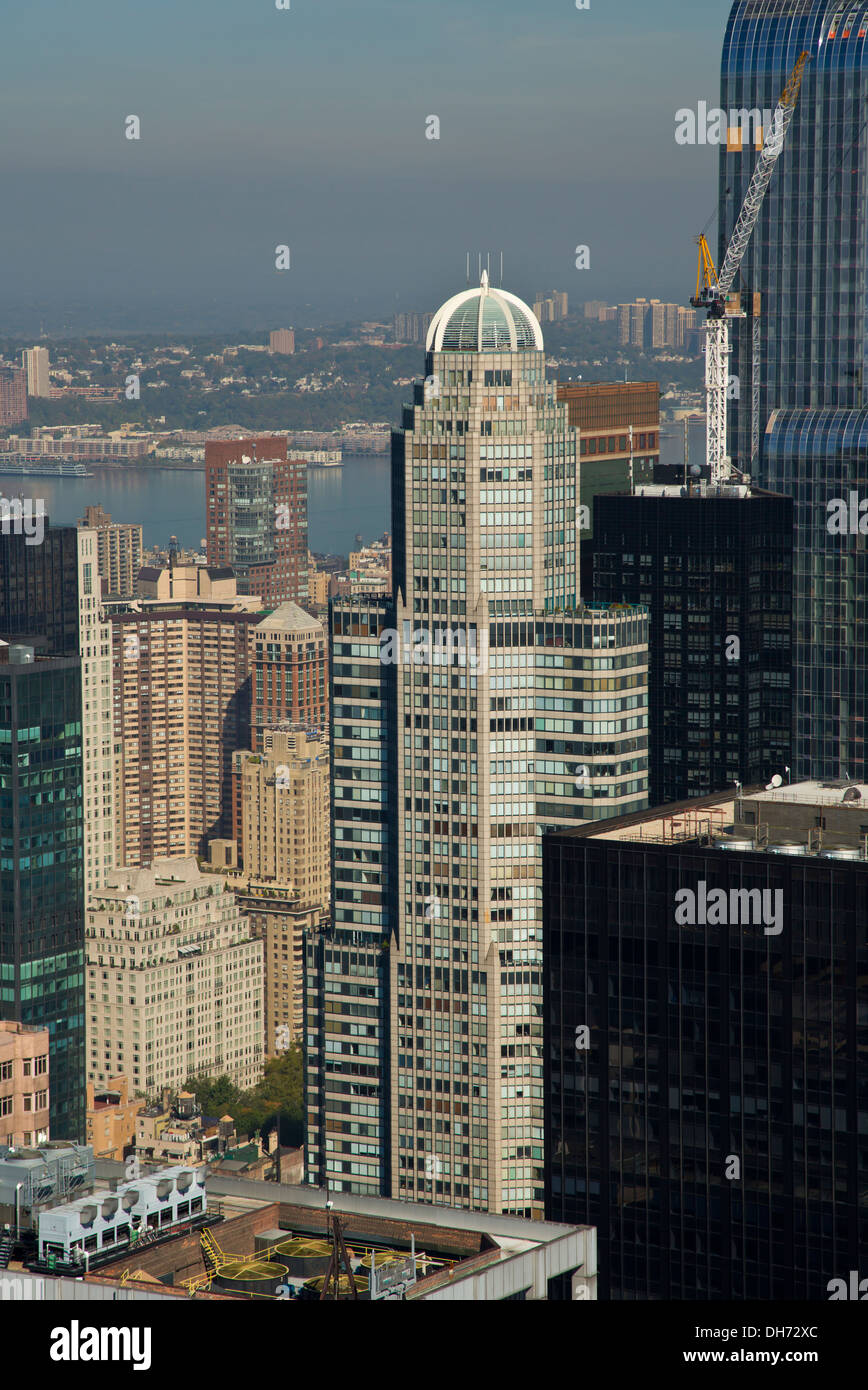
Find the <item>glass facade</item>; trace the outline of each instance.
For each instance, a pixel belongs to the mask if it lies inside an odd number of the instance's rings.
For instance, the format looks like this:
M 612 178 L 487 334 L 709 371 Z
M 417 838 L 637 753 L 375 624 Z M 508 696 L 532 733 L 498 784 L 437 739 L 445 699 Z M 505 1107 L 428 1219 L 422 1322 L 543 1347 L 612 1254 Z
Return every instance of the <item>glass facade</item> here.
M 868 349 L 868 201 L 868 129 L 863 118 L 868 91 L 868 4 L 863 0 L 735 0 L 727 26 L 722 63 L 721 105 L 727 112 L 772 109 L 801 51 L 811 54 L 788 136 L 741 268 L 742 305 L 751 316 L 732 322 L 732 369 L 740 381 L 739 401 L 731 404 L 730 447 L 735 462 L 772 490 L 789 492 L 795 499 L 794 776 L 865 776 L 864 705 L 868 670 L 860 535 L 830 537 L 824 530 L 830 497 L 868 497 L 868 462 L 855 443 L 861 437 Z M 732 140 L 720 152 L 720 255 L 729 240 L 757 156 L 753 142 Z M 757 385 L 757 458 L 752 458 L 753 386 Z M 757 349 L 754 349 L 754 294 L 760 294 Z
M 868 864 L 812 857 L 713 849 L 693 841 L 665 844 L 658 828 L 631 823 L 622 842 L 579 833 L 547 836 L 543 855 L 547 1117 L 546 1217 L 594 1225 L 598 1230 L 601 1298 L 621 1300 L 827 1299 L 829 1281 L 859 1269 L 868 1238 L 864 1175 L 868 1168 L 868 1083 L 864 1065 L 868 944 L 863 920 Z M 776 935 L 737 919 L 721 926 L 677 924 L 676 892 L 697 892 L 716 889 L 780 892 L 783 929 Z M 712 798 L 696 804 L 696 821 L 714 816 Z M 637 844 L 641 829 L 658 843 Z
M 85 1140 L 85 1069 L 81 671 L 78 657 L 0 664 L 0 1015 L 50 1032 L 50 1130 L 52 1139 Z
M 594 598 L 611 603 L 623 601 L 650 605 L 650 804 L 660 805 L 720 790 L 739 780 L 744 785 L 766 781 L 790 765 L 791 730 L 792 500 L 783 496 L 682 496 L 676 495 L 601 496 L 596 499 L 596 532 L 593 546 Z

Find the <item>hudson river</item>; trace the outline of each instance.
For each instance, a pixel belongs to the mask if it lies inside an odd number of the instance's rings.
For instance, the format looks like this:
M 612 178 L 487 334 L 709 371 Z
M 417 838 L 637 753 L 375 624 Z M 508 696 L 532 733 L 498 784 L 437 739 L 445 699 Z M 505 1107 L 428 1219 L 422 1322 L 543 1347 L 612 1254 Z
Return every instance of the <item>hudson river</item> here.
M 145 547 L 166 542 L 174 534 L 182 546 L 198 550 L 205 532 L 204 500 L 205 471 L 123 466 L 94 468 L 91 478 L 28 476 L 0 474 L 0 494 L 43 500 L 51 524 L 75 524 L 88 504 L 101 504 L 115 521 L 141 523 Z M 345 456 L 343 466 L 331 468 L 308 465 L 308 501 L 309 547 L 315 551 L 348 555 L 358 532 L 367 543 L 391 529 L 389 486 L 389 455 Z

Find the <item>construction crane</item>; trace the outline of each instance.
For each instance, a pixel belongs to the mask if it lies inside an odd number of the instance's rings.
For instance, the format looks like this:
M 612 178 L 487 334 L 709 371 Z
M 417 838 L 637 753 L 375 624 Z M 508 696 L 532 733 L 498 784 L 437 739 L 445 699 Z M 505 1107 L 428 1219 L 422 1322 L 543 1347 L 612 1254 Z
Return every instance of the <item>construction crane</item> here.
M 760 211 L 776 163 L 781 153 L 799 93 L 805 66 L 810 56 L 805 50 L 799 57 L 776 106 L 770 132 L 765 140 L 718 275 L 705 234 L 700 235 L 696 295 L 690 301 L 693 306 L 707 310 L 705 351 L 706 367 L 707 459 L 710 485 L 717 486 L 731 477 L 732 466 L 727 449 L 727 408 L 728 362 L 730 351 L 727 298 L 737 275 Z

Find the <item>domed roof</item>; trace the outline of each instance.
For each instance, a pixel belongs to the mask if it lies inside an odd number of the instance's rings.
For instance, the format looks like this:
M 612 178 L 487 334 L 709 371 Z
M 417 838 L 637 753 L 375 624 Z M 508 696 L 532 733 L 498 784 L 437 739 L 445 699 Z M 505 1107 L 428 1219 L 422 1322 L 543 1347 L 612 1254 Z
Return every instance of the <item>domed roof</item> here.
M 529 306 L 513 294 L 489 285 L 487 272 L 483 271 L 480 286 L 457 294 L 442 305 L 433 318 L 427 336 L 426 351 L 493 352 L 543 350 L 543 338 L 539 323 Z

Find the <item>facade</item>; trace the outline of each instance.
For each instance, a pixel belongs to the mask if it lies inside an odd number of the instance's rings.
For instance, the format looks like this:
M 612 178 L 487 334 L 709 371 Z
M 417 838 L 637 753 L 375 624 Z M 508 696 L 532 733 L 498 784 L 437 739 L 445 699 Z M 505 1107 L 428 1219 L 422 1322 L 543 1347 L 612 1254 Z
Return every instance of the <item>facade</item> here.
M 649 603 L 651 615 L 651 674 L 650 687 L 651 805 L 657 805 L 723 789 L 738 779 L 745 785 L 782 773 L 791 761 L 791 686 L 792 503 L 789 498 L 736 488 L 711 489 L 699 484 L 688 492 L 676 486 L 641 487 L 636 495 L 598 496 L 593 554 L 593 595 L 598 602 Z
M 76 527 L 52 527 L 46 516 L 42 541 L 38 544 L 29 544 L 27 535 L 0 531 L 0 636 L 8 640 L 19 639 L 32 642 L 42 650 L 60 655 L 70 655 L 79 652 L 80 616 L 78 585 L 79 561 Z M 30 498 L 31 511 L 35 513 L 42 499 Z
M 241 867 L 249 878 L 292 886 L 300 899 L 309 905 L 327 906 L 329 891 L 329 803 L 330 787 L 328 742 L 299 729 L 276 729 L 265 732 L 263 752 L 255 753 L 243 749 L 233 754 L 233 777 L 238 788 L 234 800 L 239 812 L 234 837 L 239 847 Z
M 262 616 L 261 604 L 255 596 L 239 597 L 231 571 L 203 566 L 141 570 L 139 578 L 141 598 L 109 605 L 112 639 L 115 744 L 124 754 L 117 759 L 115 785 L 116 861 L 133 867 L 167 855 L 204 854 L 208 838 L 230 836 L 232 813 L 232 753 L 250 744 L 250 633 Z
M 285 1051 L 290 1041 L 302 1037 L 305 932 L 319 930 L 327 920 L 330 894 L 330 763 L 328 742 L 298 729 L 265 731 L 263 752 L 238 751 L 233 757 L 235 838 L 239 845 L 243 880 L 235 889 L 241 909 L 264 944 L 266 1055 L 273 1056 Z
M 309 1179 L 352 1190 L 521 1213 L 539 1210 L 542 1197 L 540 866 L 542 828 L 644 807 L 647 795 L 647 613 L 639 608 L 610 612 L 580 605 L 578 597 L 578 444 L 554 385 L 546 382 L 542 332 L 528 305 L 494 288 L 483 284 L 450 299 L 431 320 L 425 377 L 393 438 L 393 593 L 391 599 L 343 598 L 332 603 L 332 685 L 334 840 L 333 931 L 309 945 L 306 1149 Z M 347 1132 L 338 1114 L 362 1115 Z
M 26 388 L 28 396 L 48 398 L 50 394 L 49 361 L 49 351 L 43 347 L 36 346 L 22 351 L 22 365 L 26 374 Z
M 863 248 L 864 190 L 868 167 L 868 137 L 861 114 L 868 87 L 868 61 L 863 40 L 868 20 L 868 4 L 820 0 L 778 5 L 769 0 L 735 0 L 722 46 L 721 107 L 772 109 L 801 51 L 811 53 L 787 138 L 741 268 L 746 320 L 733 322 L 732 372 L 740 379 L 740 399 L 731 406 L 730 452 L 763 486 L 793 496 L 795 504 L 794 593 L 794 775 L 801 777 L 866 776 L 865 705 L 868 647 L 865 636 L 866 557 L 859 532 L 829 530 L 828 505 L 836 499 L 868 499 L 868 470 L 864 445 L 868 424 L 864 388 L 868 334 L 865 311 L 868 300 L 868 262 Z M 720 147 L 720 249 L 730 237 L 757 155 L 747 141 Z M 755 386 L 758 394 L 756 420 L 752 406 Z M 753 294 L 762 296 L 755 316 Z
M 282 603 L 250 629 L 249 661 L 251 677 L 251 745 L 254 750 L 262 749 L 265 731 L 271 726 L 287 722 L 301 724 L 312 730 L 325 730 L 328 726 L 328 641 L 324 624 L 294 603 Z
M 558 386 L 558 399 L 567 405 L 569 425 L 579 431 L 581 457 L 580 480 L 580 502 L 586 510 L 581 519 L 581 569 L 580 592 L 589 599 L 593 590 L 593 547 L 595 498 L 602 493 L 629 491 L 632 486 L 653 482 L 655 468 L 660 459 L 660 388 L 657 382 L 605 383 L 560 382 Z
M 544 852 L 547 1134 L 546 1209 L 552 1219 L 594 1222 L 599 1236 L 602 1299 L 822 1300 L 861 1263 L 868 1238 L 864 1190 L 868 1159 L 868 1082 L 864 1068 L 868 943 L 864 906 L 868 885 L 866 788 L 840 782 L 703 798 L 613 823 L 546 837 Z
M 268 607 L 288 601 L 303 604 L 307 597 L 307 489 L 305 461 L 288 458 L 286 437 L 267 437 L 205 442 L 207 555 L 209 566 L 230 566 L 236 575 L 239 593 L 260 595 Z
M 47 1029 L 30 1027 L 14 1021 L 0 1018 L 0 1147 L 21 1145 L 28 1148 L 44 1143 L 49 1139 L 49 1034 Z
M 117 869 L 90 902 L 87 915 L 88 1079 L 103 1084 L 118 1073 L 128 1077 L 135 1092 L 154 1097 L 165 1086 L 177 1091 L 190 1076 L 228 1074 L 240 1089 L 252 1087 L 261 1077 L 263 1066 L 263 949 L 223 881 L 201 873 L 194 858 L 157 859 L 149 869 Z
M 269 350 L 271 354 L 292 355 L 295 351 L 295 335 L 292 329 L 281 329 L 270 332 L 269 341 Z
M 50 1130 L 58 1139 L 81 1140 L 85 1127 L 84 1058 L 84 937 L 82 712 L 81 663 L 78 656 L 39 656 L 32 647 L 0 643 L 0 882 L 0 1017 L 49 1032 Z
M 0 367 L 0 427 L 18 424 L 27 419 L 27 376 L 24 368 L 10 367 Z
M 98 568 L 101 584 L 101 593 L 121 597 L 135 597 L 137 593 L 137 578 L 143 559 L 142 526 L 137 524 L 113 523 L 110 516 L 100 505 L 86 507 L 84 517 L 79 521 L 78 526 L 93 529 L 96 533 Z
M 122 748 L 114 742 L 113 717 L 111 626 L 106 617 L 100 599 L 98 531 L 80 526 L 77 532 L 79 616 L 79 653 L 81 658 L 84 857 L 84 881 L 85 895 L 101 885 L 106 875 L 115 865 L 115 798 L 116 764 L 122 758 Z
M 130 1082 L 128 1076 L 110 1076 L 106 1083 L 98 1086 L 92 1081 L 87 1082 L 87 1108 L 86 1115 L 87 1141 L 97 1158 L 123 1161 L 126 1152 L 134 1146 L 136 1133 L 136 1117 L 144 1108 L 144 1101 L 130 1094 Z

